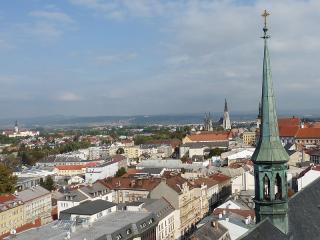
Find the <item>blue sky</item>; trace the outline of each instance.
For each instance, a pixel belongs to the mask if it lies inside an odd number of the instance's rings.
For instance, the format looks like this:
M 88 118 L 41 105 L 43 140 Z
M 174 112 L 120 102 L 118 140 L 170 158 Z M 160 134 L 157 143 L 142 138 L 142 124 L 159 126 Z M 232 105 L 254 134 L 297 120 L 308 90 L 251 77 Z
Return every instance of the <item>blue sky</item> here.
M 73 115 L 118 115 L 211 112 L 222 111 L 225 96 L 229 101 L 231 111 L 255 111 L 259 100 L 261 79 L 262 43 L 260 39 L 262 21 L 260 14 L 264 8 L 269 8 L 272 14 L 270 20 L 272 38 L 270 44 L 273 72 L 279 108 L 283 110 L 305 109 L 320 110 L 318 105 L 319 97 L 315 89 L 320 87 L 318 66 L 320 49 L 318 28 L 320 4 L 315 0 L 306 1 L 294 0 L 272 1 L 190 0 L 173 1 L 143 0 L 46 0 L 11 0 L 1 2 L 0 15 L 0 107 L 1 118 L 39 116 L 56 114 Z

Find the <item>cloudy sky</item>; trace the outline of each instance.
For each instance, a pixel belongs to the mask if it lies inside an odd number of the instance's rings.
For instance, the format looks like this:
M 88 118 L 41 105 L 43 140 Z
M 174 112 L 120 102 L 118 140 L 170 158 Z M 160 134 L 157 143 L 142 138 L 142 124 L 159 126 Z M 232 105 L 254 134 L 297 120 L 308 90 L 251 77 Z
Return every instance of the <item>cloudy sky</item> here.
M 262 22 L 261 13 L 266 7 L 271 12 L 270 21 L 270 50 L 274 84 L 279 109 L 283 111 L 308 110 L 320 110 L 319 100 L 320 78 L 320 34 L 319 30 L 320 16 L 320 0 L 314 0 L 215 0 L 77 0 L 12 0 L 0 2 L 0 106 L 1 118 L 39 116 L 58 114 L 83 116 L 182 113 L 198 113 L 208 111 L 222 111 L 224 98 L 228 99 L 231 111 L 256 111 L 260 94 L 261 83 L 262 45 L 261 34 Z

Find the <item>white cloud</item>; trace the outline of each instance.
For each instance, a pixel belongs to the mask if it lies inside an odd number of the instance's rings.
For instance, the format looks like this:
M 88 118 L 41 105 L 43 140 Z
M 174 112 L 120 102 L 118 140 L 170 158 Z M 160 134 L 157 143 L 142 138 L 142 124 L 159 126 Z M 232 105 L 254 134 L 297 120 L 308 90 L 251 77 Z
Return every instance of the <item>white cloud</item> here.
M 137 54 L 135 53 L 127 53 L 125 54 L 118 54 L 102 55 L 98 56 L 95 58 L 95 62 L 100 65 L 107 65 L 111 64 L 116 63 L 127 61 L 135 59 L 137 56 Z
M 56 11 L 33 11 L 29 13 L 29 15 L 35 17 L 46 20 L 58 22 L 65 23 L 73 23 L 74 21 L 71 17 L 66 14 L 62 12 Z
M 32 17 L 32 22 L 27 24 L 22 24 L 22 28 L 26 33 L 37 37 L 41 40 L 48 41 L 53 41 L 60 38 L 67 31 L 74 30 L 75 22 L 70 16 L 62 12 L 57 9 L 52 9 L 50 10 L 37 10 L 29 12 L 29 16 Z
M 81 99 L 83 98 L 78 95 L 72 92 L 65 92 L 58 94 L 58 96 L 56 98 L 57 100 L 65 102 L 73 102 L 83 100 Z

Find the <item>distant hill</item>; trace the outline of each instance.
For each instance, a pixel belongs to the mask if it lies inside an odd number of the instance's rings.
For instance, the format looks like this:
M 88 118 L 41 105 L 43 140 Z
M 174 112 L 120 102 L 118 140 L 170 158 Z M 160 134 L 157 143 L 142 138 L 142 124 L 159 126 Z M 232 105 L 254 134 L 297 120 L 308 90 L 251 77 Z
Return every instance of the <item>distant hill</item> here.
M 111 125 L 153 125 L 157 124 L 161 125 L 180 124 L 198 124 L 203 122 L 204 113 L 199 113 L 197 114 L 174 114 L 152 115 L 121 116 L 87 116 L 82 117 L 76 116 L 67 116 L 59 115 L 39 117 L 11 119 L 8 118 L 4 119 L 0 119 L 0 128 L 13 128 L 15 120 L 18 120 L 20 126 L 30 128 L 61 128 L 84 127 L 96 126 Z M 231 113 L 231 121 L 248 121 L 256 119 L 256 113 Z M 213 113 L 214 119 L 216 122 L 222 115 L 222 113 Z M 308 118 L 314 118 L 314 115 L 307 115 Z M 292 116 L 290 114 L 282 115 L 287 116 Z

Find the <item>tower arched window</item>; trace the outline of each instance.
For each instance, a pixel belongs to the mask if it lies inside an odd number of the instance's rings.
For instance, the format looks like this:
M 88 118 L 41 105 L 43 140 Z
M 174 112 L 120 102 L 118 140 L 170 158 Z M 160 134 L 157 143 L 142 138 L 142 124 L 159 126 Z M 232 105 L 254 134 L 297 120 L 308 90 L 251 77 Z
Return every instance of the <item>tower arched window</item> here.
M 265 174 L 264 178 L 263 179 L 263 195 L 265 200 L 270 200 L 270 181 L 269 177 Z
M 277 173 L 275 181 L 275 199 L 278 200 L 282 199 L 282 181 L 280 176 L 279 173 Z

